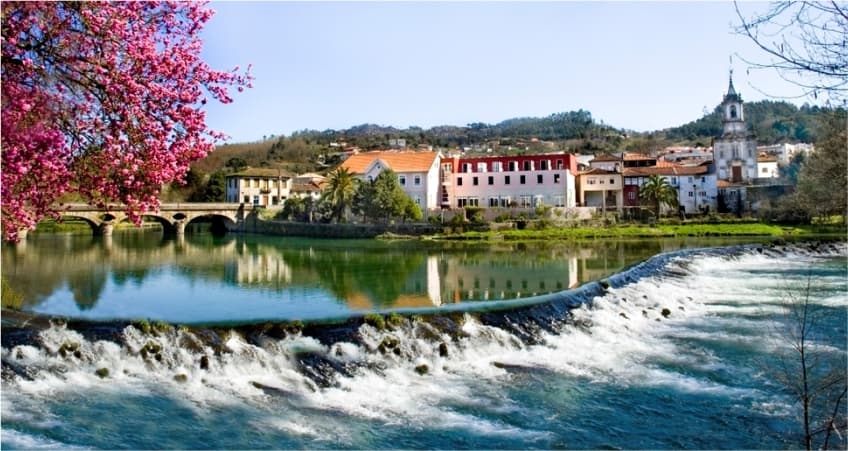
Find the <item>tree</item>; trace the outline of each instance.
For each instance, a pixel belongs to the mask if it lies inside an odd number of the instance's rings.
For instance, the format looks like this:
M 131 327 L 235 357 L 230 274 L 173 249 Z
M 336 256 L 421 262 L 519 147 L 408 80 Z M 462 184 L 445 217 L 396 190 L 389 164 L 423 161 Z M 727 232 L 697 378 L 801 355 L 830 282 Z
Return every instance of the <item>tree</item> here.
M 331 220 L 335 220 L 341 222 L 345 220 L 345 213 L 348 208 L 352 206 L 357 189 L 358 181 L 347 168 L 341 167 L 329 175 L 323 196 L 329 203 L 331 207 Z
M 159 191 L 163 184 L 183 180 L 191 162 L 204 157 L 223 134 L 207 129 L 203 108 L 209 97 L 223 103 L 231 102 L 228 87 L 250 87 L 251 75 L 236 68 L 229 72 L 213 70 L 200 57 L 202 42 L 198 35 L 213 13 L 202 4 L 185 2 L 10 2 L 2 2 L 2 131 L 2 222 L 4 239 L 16 241 L 19 231 L 33 228 L 41 218 L 58 215 L 57 199 L 66 192 L 78 192 L 85 201 L 106 209 L 111 202 L 121 202 L 130 218 L 139 223 L 143 212 L 157 208 Z
M 354 202 L 355 209 L 367 220 L 380 220 L 387 222 L 394 218 L 404 218 L 408 201 L 414 203 L 406 194 L 400 186 L 396 173 L 389 168 L 381 172 L 371 183 L 362 183 L 357 191 Z M 414 215 L 413 211 L 409 213 Z
M 845 125 L 848 121 L 848 112 L 844 109 L 837 109 L 823 115 L 820 138 L 816 143 L 815 150 L 806 158 L 798 176 L 798 185 L 796 194 L 802 199 L 802 203 L 810 208 L 811 216 L 825 219 L 832 215 L 841 215 L 844 224 L 848 219 L 848 168 L 848 130 Z
M 246 161 L 242 158 L 238 157 L 233 157 L 228 159 L 225 166 L 233 172 L 238 172 L 244 170 L 248 166 Z
M 800 405 L 804 444 L 806 449 L 830 449 L 835 434 L 842 443 L 840 448 L 844 449 L 848 424 L 845 410 L 848 381 L 845 374 L 846 362 L 844 351 L 833 352 L 834 347 L 839 350 L 838 343 L 827 343 L 827 331 L 819 330 L 826 315 L 831 314 L 811 299 L 811 279 L 807 278 L 806 286 L 797 291 L 790 290 L 784 302 L 784 319 L 775 332 L 779 351 L 776 363 L 769 368 L 774 378 Z
M 746 18 L 740 9 L 738 2 L 734 2 L 741 23 L 736 29 L 737 33 L 746 36 L 769 56 L 766 62 L 755 62 L 742 58 L 751 68 L 776 70 L 781 77 L 801 88 L 804 95 L 811 95 L 815 98 L 824 93 L 838 104 L 844 104 L 848 90 L 848 48 L 844 39 L 848 32 L 848 11 L 845 4 L 835 1 L 779 1 L 772 3 L 765 13 Z
M 657 175 L 651 175 L 645 183 L 640 188 L 640 198 L 654 207 L 656 218 L 658 221 L 660 217 L 661 205 L 665 204 L 673 208 L 678 206 L 677 192 L 668 183 L 664 178 Z

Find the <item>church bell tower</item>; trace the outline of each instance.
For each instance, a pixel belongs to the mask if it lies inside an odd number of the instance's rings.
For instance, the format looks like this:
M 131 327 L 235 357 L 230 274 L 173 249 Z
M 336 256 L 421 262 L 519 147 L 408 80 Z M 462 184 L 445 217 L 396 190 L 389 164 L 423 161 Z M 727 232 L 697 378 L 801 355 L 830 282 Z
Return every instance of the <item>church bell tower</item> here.
M 723 136 L 744 136 L 747 132 L 744 117 L 743 101 L 740 94 L 737 93 L 734 87 L 732 77 L 732 68 L 729 75 L 729 87 L 721 105 L 722 109 L 722 113 Z

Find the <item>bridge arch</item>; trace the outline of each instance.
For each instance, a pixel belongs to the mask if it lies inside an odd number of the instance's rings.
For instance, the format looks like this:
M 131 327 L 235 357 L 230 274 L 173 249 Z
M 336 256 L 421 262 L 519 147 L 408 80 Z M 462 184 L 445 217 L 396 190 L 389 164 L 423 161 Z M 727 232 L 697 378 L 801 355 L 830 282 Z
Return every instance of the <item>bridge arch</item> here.
M 194 215 L 186 221 L 185 225 L 187 226 L 193 223 L 204 222 L 210 222 L 210 231 L 215 235 L 224 235 L 229 231 L 236 230 L 238 223 L 235 217 L 219 213 L 210 213 L 206 214 L 200 214 Z

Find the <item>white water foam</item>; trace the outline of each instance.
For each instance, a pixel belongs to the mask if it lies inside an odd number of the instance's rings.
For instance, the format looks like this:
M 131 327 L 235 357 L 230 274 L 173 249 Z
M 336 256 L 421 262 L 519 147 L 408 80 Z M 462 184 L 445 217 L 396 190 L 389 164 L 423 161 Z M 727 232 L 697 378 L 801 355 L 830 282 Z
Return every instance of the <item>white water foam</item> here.
M 153 337 L 129 327 L 125 331 L 126 348 L 110 342 L 89 343 L 76 333 L 54 326 L 42 335 L 46 350 L 23 345 L 3 352 L 3 357 L 44 369 L 34 381 L 16 381 L 16 391 L 32 396 L 48 396 L 61 390 L 164 392 L 203 413 L 209 405 L 242 405 L 246 402 L 269 411 L 264 425 L 299 437 L 332 437 L 333 443 L 348 443 L 343 417 L 328 416 L 316 424 L 313 418 L 267 406 L 285 403 L 300 408 L 350 415 L 387 424 L 424 425 L 439 429 L 463 429 L 480 435 L 542 439 L 550 437 L 549 431 L 523 429 L 485 417 L 525 410 L 502 389 L 510 381 L 510 366 L 546 369 L 594 383 L 656 387 L 733 398 L 761 396 L 757 390 L 738 388 L 664 367 L 671 365 L 699 370 L 747 371 L 730 366 L 705 349 L 680 345 L 691 339 L 758 346 L 758 336 L 744 333 L 768 324 L 759 320 L 778 311 L 773 294 L 780 291 L 767 270 L 802 268 L 809 257 L 786 260 L 755 254 L 738 257 L 700 257 L 670 261 L 678 276 L 655 275 L 613 290 L 572 312 L 577 326 L 566 326 L 557 334 L 542 333 L 540 345 L 526 345 L 509 332 L 481 324 L 466 315 L 462 328 L 465 336 L 455 341 L 442 335 L 448 356 L 439 355 L 438 341 L 422 339 L 415 328 L 382 332 L 364 324 L 360 330 L 364 344 L 338 343 L 328 347 L 309 337 L 291 336 L 282 340 L 268 339 L 258 347 L 233 334 L 224 341 L 228 351 L 218 357 L 207 347 L 202 350 L 209 358 L 209 369 L 200 369 L 197 354 L 181 346 L 185 332 Z M 351 377 L 338 376 L 336 386 L 320 389 L 297 368 L 296 355 L 305 352 L 315 353 L 340 362 L 361 364 Z M 64 358 L 55 354 L 67 342 L 78 343 L 82 358 Z M 141 357 L 139 351 L 152 342 L 161 348 L 162 362 Z M 389 334 L 397 339 L 401 355 L 377 350 Z M 848 305 L 845 296 L 832 296 L 816 302 L 839 306 Z M 109 369 L 108 385 L 94 373 L 99 368 Z M 771 402 L 757 399 L 751 402 L 771 410 Z M 174 379 L 184 375 L 183 383 Z

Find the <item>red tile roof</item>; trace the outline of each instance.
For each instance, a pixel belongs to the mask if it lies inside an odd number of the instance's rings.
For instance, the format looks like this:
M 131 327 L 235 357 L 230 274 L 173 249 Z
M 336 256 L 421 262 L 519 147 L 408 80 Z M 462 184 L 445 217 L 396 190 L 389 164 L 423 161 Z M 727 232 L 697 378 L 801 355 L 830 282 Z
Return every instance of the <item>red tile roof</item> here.
M 394 171 L 398 173 L 409 172 L 428 172 L 438 157 L 440 153 L 427 151 L 415 152 L 381 151 L 373 151 L 352 155 L 339 166 L 346 168 L 353 174 L 364 174 L 374 161 L 378 159 Z
M 683 175 L 698 175 L 708 173 L 709 169 L 708 165 L 690 166 L 684 166 L 668 161 L 658 161 L 656 166 L 640 167 L 625 167 L 622 174 L 627 177 L 632 177 L 656 175 L 672 175 L 676 176 Z

